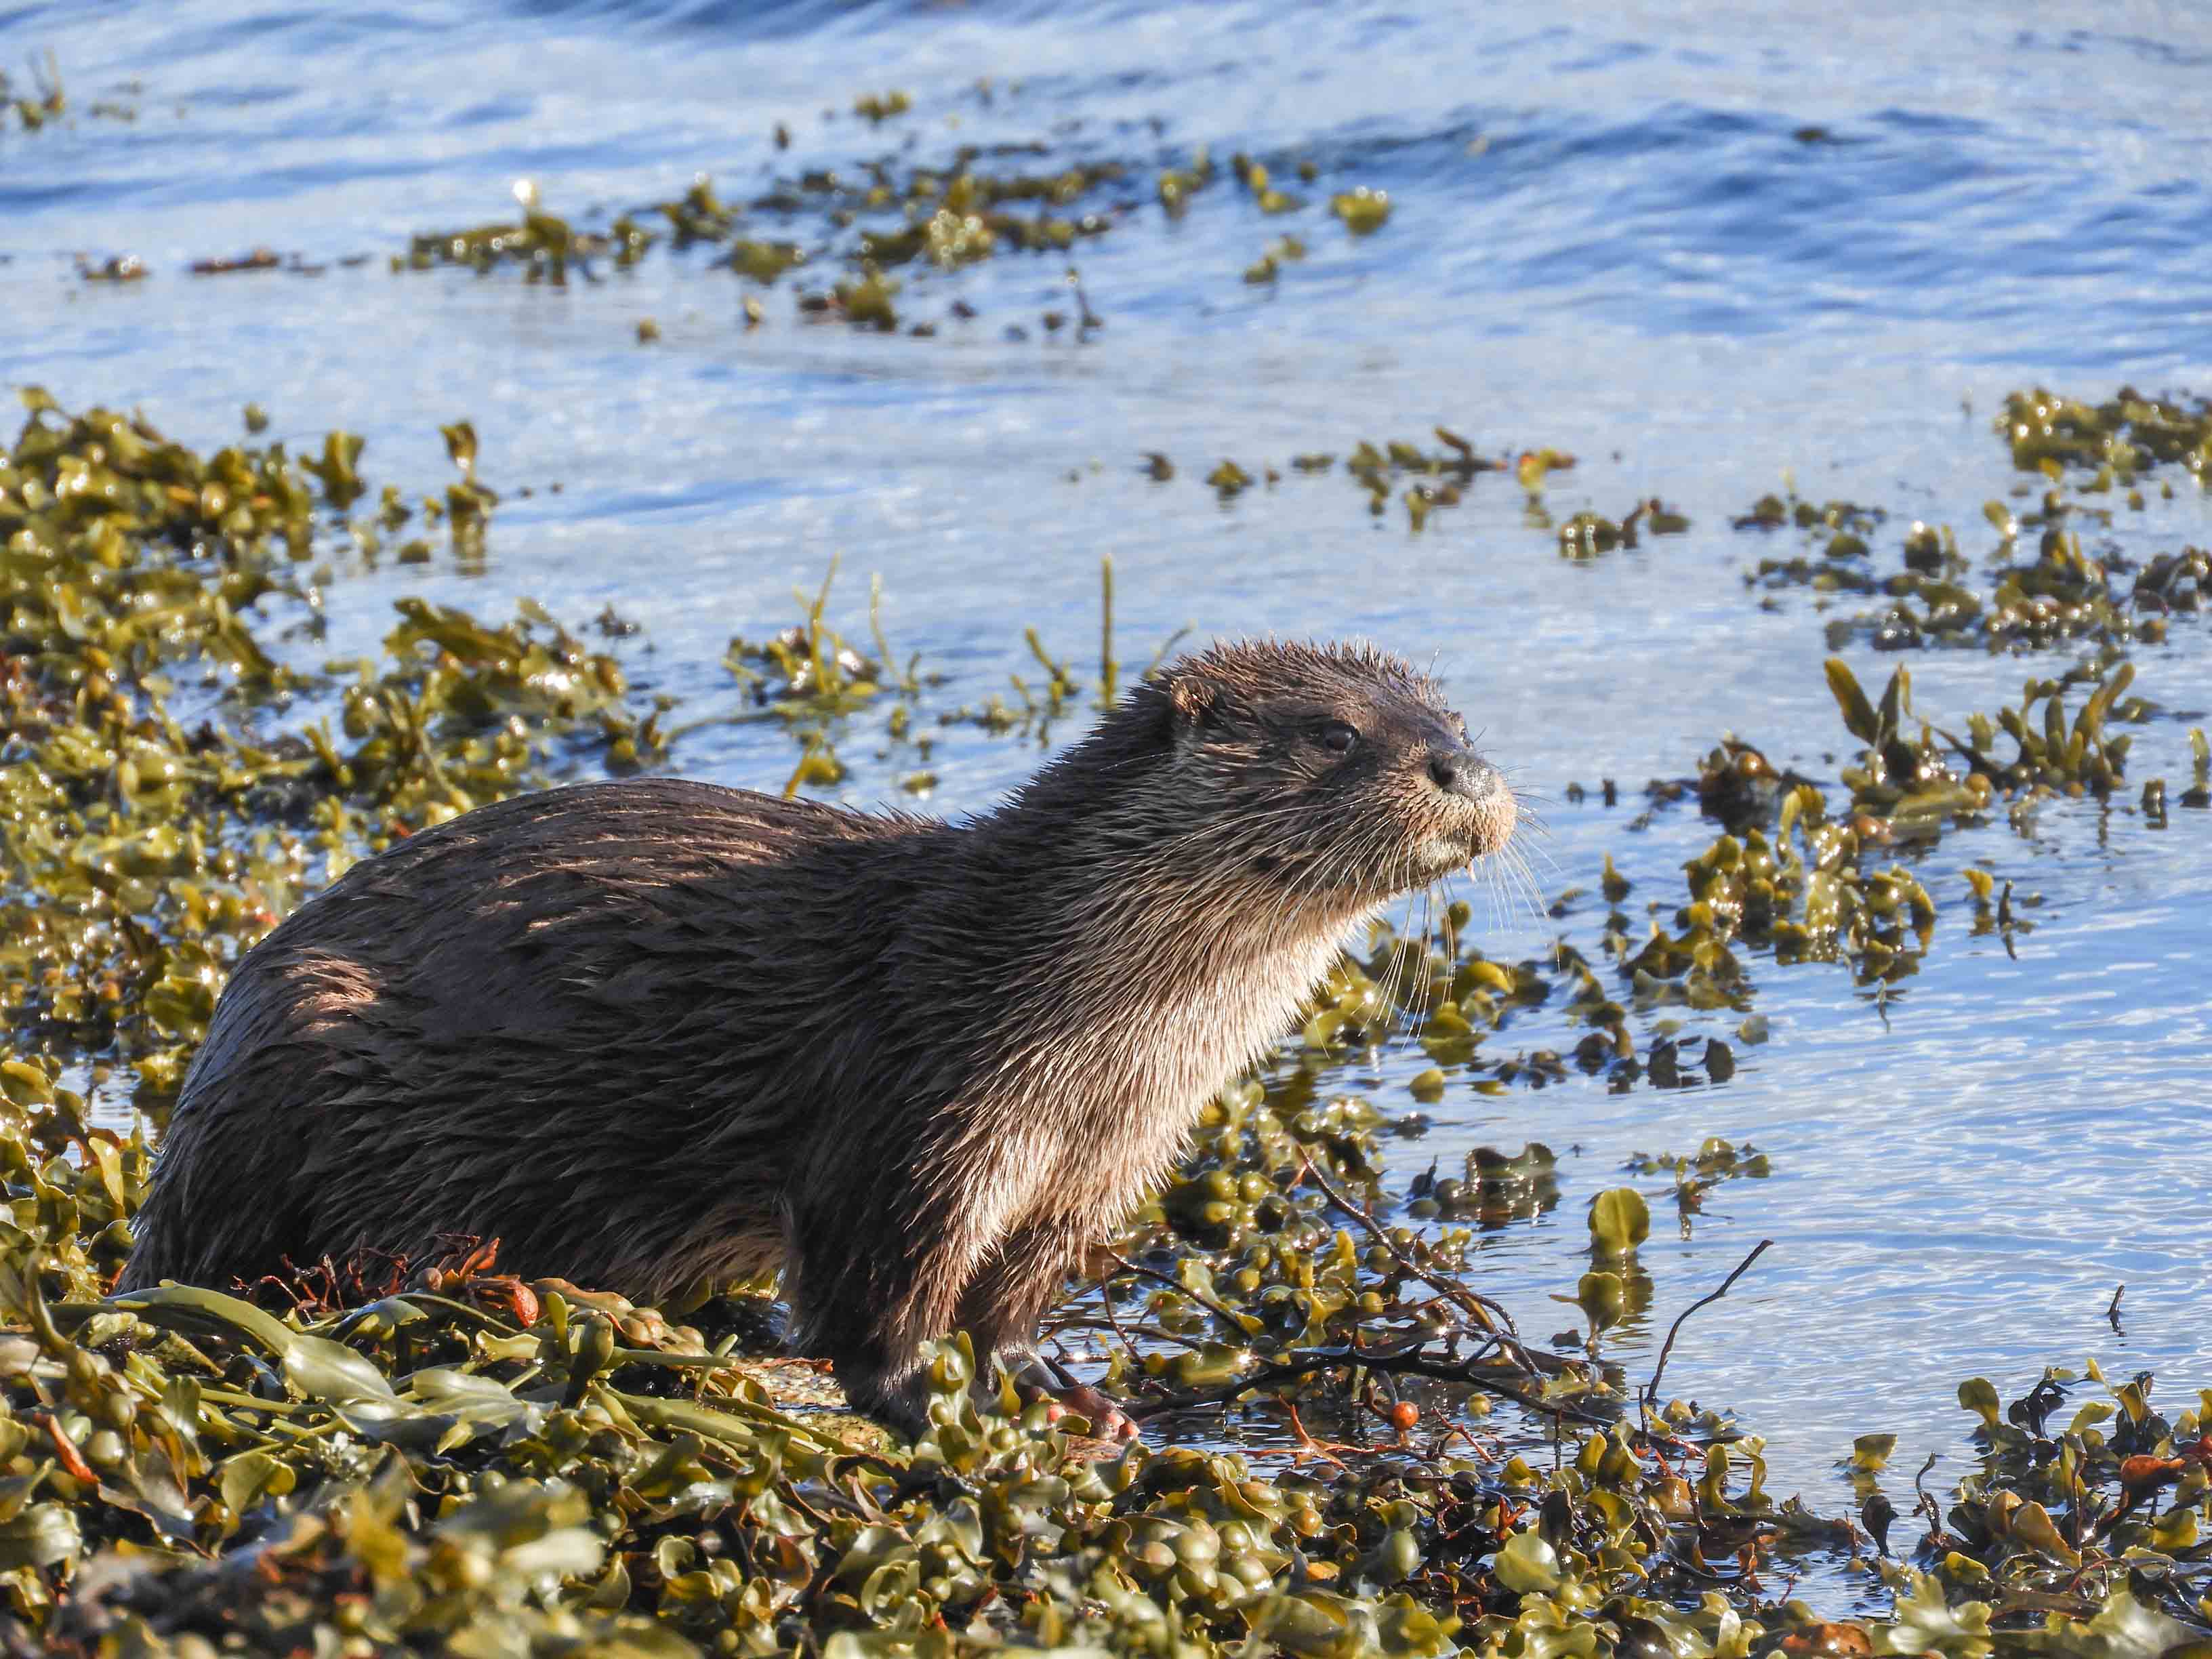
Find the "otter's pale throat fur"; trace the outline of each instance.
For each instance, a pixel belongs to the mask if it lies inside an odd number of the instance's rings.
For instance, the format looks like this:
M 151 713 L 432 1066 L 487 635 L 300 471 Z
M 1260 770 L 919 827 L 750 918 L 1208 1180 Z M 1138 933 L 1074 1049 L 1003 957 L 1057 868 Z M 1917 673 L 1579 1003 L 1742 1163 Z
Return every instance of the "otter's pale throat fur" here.
M 1379 652 L 1268 643 L 1217 647 L 1144 683 L 998 810 L 957 825 L 656 778 L 578 786 L 472 811 L 362 863 L 280 926 L 240 963 L 181 1090 L 123 1285 L 173 1279 L 215 1285 L 368 1247 L 428 1259 L 453 1235 L 500 1238 L 501 1266 L 649 1298 L 681 1295 L 781 1264 L 798 1346 L 830 1358 L 855 1404 L 909 1426 L 920 1419 L 920 1345 L 958 1328 L 983 1352 L 1021 1353 L 1072 1263 L 1170 1169 L 1203 1102 L 1280 1036 L 1352 927 L 1385 902 L 1504 844 L 1516 822 L 1512 796 L 1429 683 Z

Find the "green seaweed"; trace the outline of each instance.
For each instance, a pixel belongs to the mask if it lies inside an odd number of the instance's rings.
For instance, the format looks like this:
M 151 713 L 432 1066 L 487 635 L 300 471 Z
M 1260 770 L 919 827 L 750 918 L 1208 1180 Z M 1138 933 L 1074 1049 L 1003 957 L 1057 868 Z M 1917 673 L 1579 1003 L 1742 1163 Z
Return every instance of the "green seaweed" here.
M 4 70 L 0 70 L 0 117 L 12 114 L 21 131 L 35 132 L 62 116 L 69 106 L 56 55 L 49 49 L 42 64 L 33 59 L 31 67 L 31 84 L 26 94 L 20 94 Z M 0 121 L 0 130 L 4 130 L 4 121 Z
M 1199 1159 L 1113 1255 L 1097 1295 L 1055 1321 L 1054 1340 L 1090 1326 L 1113 1340 L 1108 1379 L 1146 1419 L 1232 1408 L 1288 1422 L 1287 1458 L 1131 1445 L 1111 1454 L 976 1370 L 963 1344 L 938 1350 L 928 1432 L 908 1447 L 824 1407 L 805 1366 L 746 1357 L 709 1312 L 691 1325 L 557 1281 L 516 1282 L 482 1249 L 445 1264 L 394 1264 L 333 1302 L 330 1279 L 265 1285 L 278 1310 L 232 1292 L 178 1286 L 106 1298 L 150 1163 L 145 1143 L 82 1128 L 85 1103 L 42 1065 L 12 1060 L 1 1069 L 0 1154 L 20 1199 L 0 1252 L 0 1434 L 11 1508 L 0 1524 L 0 1623 L 57 1652 L 278 1650 L 329 1642 L 461 1652 L 983 1652 L 1010 1644 L 1231 1652 L 1253 1642 L 1300 1652 L 1512 1655 L 1569 1638 L 1595 1651 L 1918 1652 L 1941 1628 L 1973 1630 L 1978 1646 L 2094 1657 L 2124 1627 L 2168 1650 L 2206 1626 L 2207 1401 L 2163 1416 L 2140 1376 L 2063 1417 L 2072 1374 L 2052 1371 L 2008 1409 L 1980 1378 L 1961 1387 L 1980 1454 L 1948 1510 L 1928 1493 L 1913 1508 L 1928 1535 L 1902 1560 L 1897 1505 L 1875 1502 L 1895 1436 L 1862 1436 L 1853 1452 L 1879 1576 L 1899 1591 L 1895 1621 L 1828 1622 L 1763 1589 L 1762 1566 L 1861 1536 L 1765 1492 L 1762 1441 L 1648 1386 L 1631 1402 L 1595 1360 L 1531 1350 L 1462 1279 L 1464 1232 L 1424 1233 L 1379 1219 L 1370 1166 L 1377 1118 L 1242 1088 L 1221 1098 L 1201 1128 Z M 1620 1188 L 1592 1205 L 1592 1232 L 1617 1262 L 1583 1275 L 1573 1297 L 1598 1335 L 1631 1305 L 1642 1200 Z M 1495 1441 L 1501 1404 L 1551 1419 L 1559 1451 L 1547 1469 Z M 1506 1188 L 1550 1154 L 1470 1158 L 1466 1186 Z M 1179 1247 L 1170 1271 L 1146 1233 L 1193 1226 L 1217 1242 Z
M 1997 430 L 2008 442 L 2016 465 L 2041 477 L 2040 495 L 2024 484 L 2014 495 L 2031 506 L 1989 501 L 1982 515 L 1998 538 L 1994 556 L 1977 566 L 1952 526 L 1911 522 L 1899 548 L 1899 569 L 1885 574 L 1873 539 L 1887 536 L 1889 516 L 1882 508 L 1837 501 L 1817 506 L 1794 495 L 1765 496 L 1731 521 L 1738 530 L 1800 529 L 1807 551 L 1790 557 L 1763 557 L 1745 573 L 1746 583 L 1769 592 L 1802 587 L 1821 596 L 1849 592 L 1879 601 L 1876 607 L 1832 621 L 1826 627 L 1831 649 L 1861 641 L 1882 650 L 1975 647 L 1991 651 L 2082 643 L 2110 650 L 2164 641 L 2171 620 L 2200 614 L 2212 593 L 2212 566 L 2204 550 L 2189 546 L 2154 555 L 2138 567 L 2112 564 L 2084 549 L 2083 534 L 2112 523 L 2112 509 L 2095 498 L 2113 488 L 2128 488 L 2141 506 L 2139 485 L 2160 468 L 2176 465 L 2203 478 L 2212 417 L 2202 405 L 2142 398 L 2129 391 L 2095 408 L 2040 391 L 2010 394 Z
M 409 599 L 377 661 L 305 668 L 263 645 L 264 622 L 279 611 L 313 622 L 313 560 L 379 544 L 375 529 L 346 512 L 364 499 L 359 438 L 333 432 L 311 463 L 275 444 L 196 455 L 138 419 L 97 409 L 72 416 L 32 388 L 24 428 L 0 464 L 0 662 L 10 751 L 0 767 L 0 841 L 19 879 L 0 900 L 0 1008 L 11 1029 L 135 1073 L 143 1103 L 154 1108 L 179 1073 L 228 964 L 313 884 L 396 837 L 592 758 L 630 766 L 659 751 L 657 713 L 635 710 L 622 670 L 526 600 L 516 622 L 500 627 Z M 498 499 L 474 477 L 474 431 L 462 422 L 447 434 L 464 476 L 440 507 L 464 552 Z M 189 720 L 178 710 L 179 683 L 204 677 L 217 695 Z M 307 720 L 272 721 L 279 706 L 315 709 Z
M 158 1119 L 239 953 L 350 860 L 470 806 L 577 771 L 651 764 L 684 729 L 631 692 L 621 662 L 528 601 L 504 624 L 410 597 L 372 660 L 313 663 L 317 588 L 422 520 L 447 525 L 456 562 L 480 559 L 501 504 L 471 422 L 441 428 L 456 480 L 413 501 L 364 474 L 362 441 L 332 432 L 306 458 L 258 440 L 200 455 L 111 410 L 70 414 L 38 392 L 0 470 L 1 835 L 16 880 L 0 899 L 0 1158 L 12 1203 L 0 1255 L 0 1632 L 27 1651 L 970 1654 L 998 1650 L 1617 1656 L 2166 1653 L 2212 1631 L 2210 1400 L 2154 1408 L 2152 1379 L 2133 1376 L 2063 1414 L 2072 1376 L 2053 1371 L 2013 1402 L 1971 1381 L 1976 1466 L 1952 1494 L 1884 1492 L 1896 1437 L 1862 1434 L 1848 1450 L 1856 1522 L 1770 1495 L 1759 1437 L 1659 1389 L 1686 1321 L 1729 1286 L 1656 1282 L 1643 1192 L 1586 1192 L 1591 1261 L 1561 1296 L 1581 1325 L 1544 1345 L 1472 1286 L 1480 1234 L 1557 1210 L 1567 1184 L 1549 1147 L 1480 1148 L 1392 1190 L 1384 1140 L 1419 1124 L 1341 1089 L 1344 1066 L 1401 1032 L 1423 1051 L 1416 1099 L 1551 1086 L 1578 1072 L 1616 1089 L 1725 1086 L 1736 1049 L 1658 1013 L 1747 1008 L 1747 947 L 1892 983 L 1927 949 L 1936 905 L 1911 869 L 1875 860 L 2051 792 L 2107 794 L 2124 780 L 2133 666 L 2116 653 L 2027 682 L 2021 703 L 1948 732 L 1918 715 L 1905 671 L 1872 696 L 1840 659 L 1825 675 L 1856 753 L 1821 786 L 1728 738 L 1681 787 L 1729 828 L 1686 867 L 1687 902 L 1634 939 L 1608 862 L 1601 945 L 1509 963 L 1481 953 L 1464 902 L 1413 934 L 1379 924 L 1333 967 L 1285 1049 L 1205 1106 L 1185 1164 L 1088 1263 L 1043 1335 L 1149 1425 L 1212 1425 L 1240 1449 L 1103 1445 L 951 1343 L 933 1356 L 930 1430 L 908 1446 L 851 1417 L 813 1366 L 765 1355 L 754 1285 L 679 1314 L 499 1269 L 495 1241 L 460 1241 L 440 1261 L 319 1262 L 261 1283 L 109 1295 L 152 1164 L 147 1136 L 99 1126 L 120 1092 Z M 864 648 L 831 623 L 832 583 L 795 595 L 799 622 L 730 645 L 734 712 L 791 733 L 796 789 L 838 778 L 838 742 L 879 720 L 902 769 L 927 758 L 931 720 L 1037 735 L 1119 683 L 1107 566 L 1096 680 L 1032 629 L 1013 702 L 943 708 L 918 657 L 894 653 L 872 586 Z M 1441 447 L 1360 444 L 1345 466 L 1363 491 L 1462 489 L 1495 462 L 1441 428 Z M 1845 1559 L 1897 1596 L 1892 1617 L 1823 1621 L 1773 1580 L 1807 1559 Z M 1685 1228 L 1715 1182 L 1765 1173 L 1763 1153 L 1711 1139 L 1692 1155 L 1636 1159 L 1632 1174 L 1668 1177 Z M 1678 1311 L 1654 1374 L 1638 1388 L 1607 1357 L 1615 1331 L 1665 1302 Z M 1838 565 L 1887 521 L 1839 506 L 1799 526 Z M 1517 1018 L 1546 1006 L 1583 1032 L 1571 1049 L 1508 1051 Z M 2024 927 L 1987 872 L 1972 872 L 1977 926 Z M 1572 458 L 1533 450 L 1511 464 L 1532 494 Z M 1224 497 L 1281 475 L 1224 463 L 1207 482 Z M 1905 555 L 1942 568 L 1947 544 L 1915 531 Z M 2197 733 L 2191 805 L 2203 804 L 2212 753 Z

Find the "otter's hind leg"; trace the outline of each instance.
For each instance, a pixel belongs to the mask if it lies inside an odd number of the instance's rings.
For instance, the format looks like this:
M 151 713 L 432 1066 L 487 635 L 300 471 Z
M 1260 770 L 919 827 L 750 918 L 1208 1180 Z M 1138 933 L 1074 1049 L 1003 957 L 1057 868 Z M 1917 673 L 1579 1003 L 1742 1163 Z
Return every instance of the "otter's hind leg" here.
M 310 1253 L 301 1206 L 279 1171 L 263 1165 L 270 1136 L 240 1121 L 245 1115 L 204 1103 L 198 1110 L 179 1116 L 166 1136 L 147 1200 L 133 1219 L 134 1248 L 117 1285 L 119 1291 L 149 1288 L 167 1279 L 222 1289 L 279 1271 L 288 1259 L 304 1265 Z
M 317 1232 L 312 1192 L 298 1173 L 307 1152 L 303 1128 L 320 1056 L 304 1043 L 272 1047 L 264 1062 L 250 1077 L 217 1042 L 228 1035 L 219 1030 L 188 1075 L 161 1140 L 146 1200 L 132 1221 L 134 1248 L 118 1284 L 120 1290 L 148 1288 L 167 1279 L 221 1289 L 312 1263 L 328 1244 Z
M 374 970 L 341 954 L 309 946 L 287 948 L 274 936 L 246 955 L 220 999 L 204 1042 L 187 1072 L 161 1140 L 148 1200 L 134 1220 L 135 1247 L 120 1280 L 123 1289 L 143 1288 L 169 1279 L 218 1288 L 281 1272 L 287 1259 L 303 1267 L 337 1247 L 327 1200 L 343 1194 L 306 1173 L 332 1126 L 332 1099 L 375 1073 L 374 1057 L 362 1048 L 363 1015 L 384 994 Z

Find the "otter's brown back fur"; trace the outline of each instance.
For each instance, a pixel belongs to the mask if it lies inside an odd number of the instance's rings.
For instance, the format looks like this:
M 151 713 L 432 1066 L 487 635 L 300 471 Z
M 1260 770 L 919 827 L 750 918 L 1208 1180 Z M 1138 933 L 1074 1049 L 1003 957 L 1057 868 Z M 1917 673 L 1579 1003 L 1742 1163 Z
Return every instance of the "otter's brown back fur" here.
M 221 1283 L 368 1247 L 426 1257 L 453 1234 L 501 1238 L 502 1266 L 657 1298 L 781 1266 L 799 1344 L 830 1358 L 856 1403 L 910 1423 L 918 1413 L 917 1350 L 929 1336 L 966 1328 L 982 1352 L 1020 1348 L 1075 1255 L 1169 1169 L 1201 1102 L 1281 1033 L 1349 927 L 1395 892 L 1434 878 L 1441 847 L 1465 859 L 1510 832 L 1511 800 L 1425 681 L 1379 653 L 1270 644 L 1216 648 L 1141 686 L 1001 808 L 963 824 L 868 814 L 666 778 L 584 785 L 520 797 L 462 816 L 358 865 L 248 953 L 224 994 L 176 1105 L 124 1284 Z M 1334 722 L 1358 728 L 1352 763 L 1315 736 Z

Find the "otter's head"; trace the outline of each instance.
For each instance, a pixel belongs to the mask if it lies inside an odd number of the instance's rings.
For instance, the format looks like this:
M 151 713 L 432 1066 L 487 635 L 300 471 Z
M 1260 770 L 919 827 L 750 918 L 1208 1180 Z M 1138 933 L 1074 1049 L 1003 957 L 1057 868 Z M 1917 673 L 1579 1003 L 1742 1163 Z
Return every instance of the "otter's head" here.
M 1516 799 L 1498 770 L 1472 749 L 1466 723 L 1430 681 L 1393 656 L 1364 646 L 1287 644 L 1267 641 L 1221 645 L 1174 662 L 1136 689 L 1108 723 L 1124 741 L 1155 749 L 1151 782 L 1173 791 L 1186 854 L 1204 854 L 1238 877 L 1272 882 L 1286 894 L 1334 904 L 1369 905 L 1425 885 L 1507 844 L 1516 823 Z

